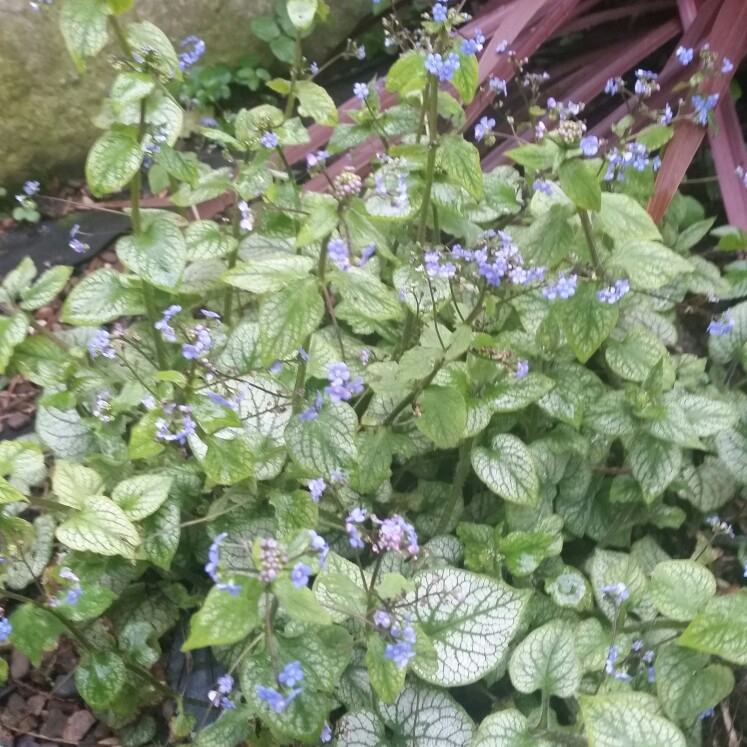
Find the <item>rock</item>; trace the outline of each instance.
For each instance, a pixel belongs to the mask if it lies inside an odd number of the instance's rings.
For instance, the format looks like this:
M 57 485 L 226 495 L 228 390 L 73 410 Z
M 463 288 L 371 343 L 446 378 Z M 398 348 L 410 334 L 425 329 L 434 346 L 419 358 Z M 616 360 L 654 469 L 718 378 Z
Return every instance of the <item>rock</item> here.
M 28 178 L 43 178 L 61 171 L 80 177 L 85 156 L 98 132 L 90 121 L 98 111 L 113 78 L 110 56 L 118 53 L 114 42 L 88 63 L 88 70 L 80 75 L 73 65 L 58 27 L 61 2 L 56 2 L 39 12 L 34 11 L 27 0 L 0 0 L 0 112 L 0 185 L 16 184 Z M 151 21 L 163 29 L 175 44 L 188 35 L 199 35 L 207 44 L 206 62 L 223 61 L 231 63 L 251 52 L 259 54 L 271 66 L 274 59 L 262 42 L 252 36 L 251 19 L 274 12 L 275 0 L 136 0 L 135 9 L 121 18 L 123 23 L 135 18 Z M 303 51 L 309 59 L 322 60 L 349 35 L 360 20 L 370 13 L 371 3 L 367 0 L 326 0 L 331 9 L 330 20 L 303 42 Z
M 35 694 L 28 699 L 26 703 L 26 709 L 29 714 L 37 716 L 40 716 L 46 704 L 47 698 L 41 694 Z
M 85 710 L 79 710 L 71 715 L 62 733 L 62 740 L 70 742 L 80 742 L 94 724 L 96 720 L 92 714 Z
M 39 734 L 44 737 L 54 739 L 60 736 L 66 727 L 68 719 L 64 712 L 58 706 L 50 706 L 42 723 L 39 728 Z
M 10 674 L 13 679 L 17 680 L 22 679 L 28 674 L 30 667 L 30 661 L 20 651 L 13 649 L 11 654 L 10 669 Z M 15 428 L 16 426 L 11 424 L 11 427 Z
M 76 697 L 78 693 L 72 674 L 65 674 L 63 675 L 59 675 L 55 680 L 53 692 L 61 698 L 69 698 Z

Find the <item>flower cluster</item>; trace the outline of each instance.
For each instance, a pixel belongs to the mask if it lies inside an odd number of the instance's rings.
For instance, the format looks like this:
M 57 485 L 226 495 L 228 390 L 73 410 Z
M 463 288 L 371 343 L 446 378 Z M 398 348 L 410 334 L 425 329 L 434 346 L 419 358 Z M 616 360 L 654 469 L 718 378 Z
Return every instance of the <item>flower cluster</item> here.
M 318 560 L 319 564 L 322 569 L 326 567 L 326 560 L 330 550 L 328 543 L 314 530 L 309 530 L 310 548 L 319 554 Z
M 302 562 L 297 562 L 291 570 L 290 577 L 291 581 L 296 588 L 302 588 L 308 585 L 308 582 L 312 572 L 312 569 L 306 564 Z
M 279 573 L 288 562 L 288 554 L 281 548 L 276 540 L 272 538 L 261 539 L 259 546 L 260 550 L 259 557 L 260 580 L 264 583 L 272 583 L 277 577 Z
M 496 94 L 507 96 L 507 84 L 506 80 L 495 76 L 491 75 L 488 81 L 488 86 L 491 91 Z
M 351 380 L 351 374 L 346 364 L 341 362 L 328 365 L 328 377 L 330 381 L 330 385 L 325 387 L 325 391 L 333 402 L 337 402 L 350 400 L 352 396 L 363 392 L 363 379 L 359 376 Z
M 694 117 L 697 124 L 704 126 L 708 124 L 708 118 L 709 114 L 716 106 L 719 100 L 719 93 L 704 96 L 696 94 L 692 98 L 692 104 L 694 112 Z
M 279 143 L 279 138 L 277 134 L 270 130 L 265 132 L 260 136 L 259 141 L 260 145 L 269 150 L 273 149 L 278 147 Z
M 735 535 L 734 530 L 731 524 L 723 520 L 718 515 L 713 515 L 706 518 L 706 522 L 713 530 L 717 534 L 723 534 L 734 539 Z
M 187 336 L 192 342 L 182 343 L 182 354 L 185 359 L 190 360 L 194 360 L 203 357 L 205 353 L 211 349 L 213 342 L 209 330 L 203 325 L 199 324 L 187 331 Z
M 472 39 L 464 39 L 461 44 L 460 53 L 463 55 L 468 56 L 476 54 L 483 51 L 485 42 L 485 37 L 479 28 L 475 33 Z
M 392 207 L 402 210 L 408 209 L 409 203 L 407 173 L 402 167 L 403 162 L 399 159 L 383 154 L 378 154 L 377 159 L 383 165 L 374 175 L 374 193 L 379 197 L 390 199 Z
M 83 592 L 79 578 L 70 568 L 62 567 L 58 574 L 60 580 L 64 582 L 63 590 L 64 592 L 64 598 L 56 597 L 49 600 L 49 606 L 55 607 L 62 603 L 73 605 L 77 604 Z
M 411 625 L 408 617 L 405 621 L 404 625 L 391 624 L 391 627 L 387 626 L 380 627 L 389 627 L 389 633 L 395 642 L 387 643 L 385 650 L 385 658 L 394 662 L 399 669 L 405 668 L 410 660 L 415 656 L 416 633 Z M 378 621 L 383 621 L 380 616 Z
M 358 195 L 362 188 L 362 180 L 353 167 L 346 167 L 342 172 L 335 177 L 333 184 L 333 188 L 336 196 L 340 199 Z
M 308 486 L 311 497 L 314 502 L 318 503 L 327 487 L 325 481 L 322 477 L 309 480 Z
M 196 63 L 202 56 L 206 49 L 206 45 L 204 41 L 195 36 L 187 36 L 180 44 L 180 49 L 184 50 L 178 54 L 180 70 L 185 71 Z
M 429 53 L 425 62 L 425 68 L 428 73 L 438 77 L 439 81 L 444 82 L 448 82 L 452 81 L 455 73 L 460 67 L 460 62 L 458 54 L 451 52 L 444 60 L 441 54 L 435 53 Z
M 398 513 L 386 519 L 380 520 L 373 514 L 371 518 L 373 524 L 378 527 L 376 538 L 372 545 L 374 552 L 392 551 L 417 555 L 420 549 L 416 532 L 412 524 L 408 522 Z
M 575 294 L 577 285 L 577 274 L 572 274 L 567 277 L 564 274 L 560 273 L 555 283 L 547 287 L 542 290 L 542 295 L 549 300 L 555 300 L 557 297 L 563 300 L 567 300 Z
M 601 592 L 606 595 L 612 596 L 616 607 L 620 607 L 623 603 L 629 599 L 630 594 L 626 585 L 621 582 L 615 582 L 615 583 L 602 587 Z
M 641 69 L 635 71 L 636 81 L 634 85 L 634 89 L 635 93 L 643 98 L 649 97 L 661 89 L 657 81 L 658 76 L 653 72 Z
M 239 224 L 241 229 L 248 232 L 252 231 L 254 227 L 254 215 L 246 200 L 240 200 L 236 206 L 239 212 L 240 218 Z
M 321 392 L 317 392 L 314 405 L 308 408 L 299 414 L 299 419 L 303 421 L 311 421 L 316 419 L 323 405 L 323 397 Z
M 370 96 L 370 91 L 368 85 L 360 82 L 356 82 L 353 87 L 354 96 L 362 102 L 364 102 Z
M 176 332 L 170 323 L 172 318 L 182 311 L 182 307 L 178 304 L 174 304 L 165 309 L 162 315 L 162 318 L 154 323 L 154 328 L 160 332 L 164 340 L 171 342 L 176 342 Z
M 323 165 L 329 157 L 329 152 L 325 150 L 320 150 L 315 152 L 311 152 L 306 155 L 306 165 L 309 170 L 316 168 Z
M 234 709 L 236 704 L 227 697 L 234 690 L 234 680 L 232 676 L 228 674 L 224 674 L 218 678 L 217 682 L 216 689 L 208 692 L 208 698 L 215 706 L 227 709 Z
M 169 420 L 162 418 L 156 419 L 156 432 L 155 436 L 159 440 L 170 442 L 176 441 L 183 446 L 189 436 L 194 435 L 196 431 L 196 424 L 190 415 L 191 411 L 191 407 L 187 405 L 178 405 L 174 402 L 165 404 L 162 409 L 165 416 L 169 416 Z
M 694 48 L 687 48 L 683 46 L 679 46 L 675 52 L 675 56 L 682 66 L 687 66 L 692 62 L 694 55 Z
M 658 156 L 652 159 L 647 148 L 642 143 L 628 143 L 621 151 L 614 147 L 607 155 L 607 170 L 604 176 L 604 180 L 609 181 L 616 178 L 619 182 L 625 179 L 625 169 L 631 167 L 640 172 L 644 171 L 650 163 L 656 171 L 660 166 L 661 162 Z
M 484 139 L 489 135 L 491 135 L 496 124 L 496 120 L 491 117 L 483 116 L 480 121 L 475 127 L 475 138 L 478 142 Z
M 295 661 L 286 665 L 277 677 L 277 681 L 286 690 L 284 694 L 275 688 L 258 685 L 256 689 L 257 697 L 262 700 L 277 713 L 283 712 L 294 699 L 303 692 L 303 687 L 295 688 L 295 685 L 303 681 L 304 674 L 299 661 Z
M 601 290 L 597 291 L 597 298 L 604 303 L 613 304 L 617 303 L 620 299 L 630 291 L 630 284 L 628 279 L 621 279 L 616 281 L 613 285 L 607 287 Z
M 610 646 L 605 664 L 605 673 L 619 680 L 629 682 L 634 678 L 629 671 L 630 667 L 624 668 L 618 668 L 618 663 L 619 651 L 616 645 Z M 638 657 L 638 671 L 646 674 L 648 683 L 651 684 L 655 681 L 655 668 L 652 663 L 655 655 L 653 650 L 648 650 Z M 642 640 L 635 640 L 632 645 L 632 653 L 639 654 L 644 645 Z
M 570 101 L 566 104 L 557 101 L 554 97 L 547 98 L 546 106 L 550 119 L 558 119 L 562 121 L 566 121 L 578 116 L 583 109 L 583 104 Z
M 108 359 L 115 359 L 116 353 L 111 343 L 111 337 L 108 331 L 102 330 L 97 330 L 88 343 L 88 349 L 90 357 L 94 359 L 99 355 Z
M 92 414 L 103 423 L 107 424 L 111 422 L 112 420 L 111 412 L 112 408 L 110 400 L 111 396 L 110 392 L 106 390 L 97 393 L 92 410 Z

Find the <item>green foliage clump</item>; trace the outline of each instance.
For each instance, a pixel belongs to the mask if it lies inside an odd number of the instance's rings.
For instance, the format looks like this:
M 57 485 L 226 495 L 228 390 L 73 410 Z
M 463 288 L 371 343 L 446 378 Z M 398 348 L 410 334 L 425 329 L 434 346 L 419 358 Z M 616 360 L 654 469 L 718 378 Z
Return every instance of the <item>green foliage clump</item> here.
M 524 172 L 503 165 L 483 174 L 478 147 L 464 133 L 464 107 L 478 94 L 477 37 L 468 44 L 452 33 L 464 19 L 457 11 L 434 11 L 384 81 L 396 102 L 384 108 L 378 80 L 355 85 L 360 104 L 341 125 L 331 96 L 305 73 L 300 41 L 324 12 L 323 1 L 287 0 L 283 17 L 254 29 L 270 41 L 293 39 L 292 75 L 267 84 L 287 101 L 285 110 L 266 104 L 238 112 L 231 127 L 201 130 L 231 157 L 215 169 L 176 148 L 183 112 L 168 88 L 192 62 L 148 21 L 121 23 L 127 0 L 67 0 L 62 13 L 63 32 L 77 63 L 102 50 L 111 32 L 121 44 L 116 76 L 86 168 L 90 189 L 98 197 L 130 187 L 132 232 L 116 244 L 123 270 L 99 269 L 84 277 L 65 297 L 59 334 L 37 326 L 31 314 L 66 291 L 72 268 L 55 266 L 40 275 L 27 259 L 5 278 L 1 288 L 0 372 L 20 373 L 41 388 L 35 437 L 0 444 L 1 593 L 10 604 L 0 635 L 36 663 L 66 635 L 81 656 L 74 678 L 83 700 L 130 745 L 194 739 L 197 745 L 288 744 L 475 746 L 564 745 L 679 747 L 699 743 L 704 715 L 732 692 L 735 666 L 747 665 L 747 593 L 729 587 L 746 555 L 731 526 L 714 515 L 747 486 L 747 401 L 741 389 L 747 346 L 747 303 L 711 322 L 708 352 L 683 344 L 687 314 L 709 316 L 705 304 L 739 296 L 715 265 L 690 250 L 713 226 L 697 203 L 680 195 L 659 227 L 642 206 L 653 179 L 654 158 L 632 168 L 586 133 L 576 110 L 530 108 L 549 122 L 537 138 L 510 151 Z M 184 652 L 208 648 L 224 672 L 211 691 L 186 697 L 170 688 L 155 668 L 182 627 Z M 289 161 L 289 149 L 310 144 L 310 122 L 334 127 L 326 152 L 311 150 L 306 163 L 320 189 L 303 189 Z M 175 211 L 143 209 L 140 198 L 143 168 L 158 169 L 172 182 Z M 186 209 L 228 192 L 234 198 L 230 221 L 202 220 Z M 381 148 L 365 177 L 346 166 L 345 153 L 372 139 Z M 165 698 L 179 705 L 168 736 L 152 715 Z M 218 721 L 201 731 L 194 707 L 221 710 Z M 486 116 L 476 130 L 476 141 L 495 142 L 494 122 Z M 620 129 L 619 150 L 635 143 L 630 121 Z

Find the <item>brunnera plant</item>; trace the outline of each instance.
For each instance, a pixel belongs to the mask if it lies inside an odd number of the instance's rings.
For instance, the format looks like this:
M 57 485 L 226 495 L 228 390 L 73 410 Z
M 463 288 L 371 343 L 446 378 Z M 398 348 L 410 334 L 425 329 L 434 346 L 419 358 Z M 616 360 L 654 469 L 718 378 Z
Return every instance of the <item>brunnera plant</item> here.
M 225 166 L 212 167 L 176 147 L 183 114 L 170 88 L 205 48 L 195 36 L 177 48 L 149 21 L 127 21 L 133 0 L 66 0 L 61 7 L 62 31 L 78 66 L 116 38 L 116 77 L 98 120 L 105 131 L 91 149 L 86 169 L 90 190 L 99 197 L 129 187 L 132 230 L 115 247 L 124 270 L 96 269 L 67 290 L 71 267 L 53 267 L 40 275 L 27 258 L 1 283 L 0 366 L 41 386 L 34 437 L 0 443 L 3 615 L 0 636 L 36 663 L 65 635 L 80 655 L 74 681 L 87 704 L 131 746 L 193 739 L 197 745 L 307 744 L 507 747 L 521 744 L 676 747 L 700 743 L 703 720 L 734 688 L 733 666 L 747 664 L 747 593 L 732 588 L 746 559 L 743 540 L 717 513 L 747 485 L 747 406 L 743 392 L 747 302 L 714 317 L 714 303 L 739 297 L 714 264 L 690 251 L 714 225 L 694 200 L 679 196 L 659 227 L 641 205 L 651 187 L 656 154 L 683 118 L 706 124 L 714 103 L 701 91 L 723 62 L 707 48 L 678 111 L 650 112 L 643 101 L 617 128 L 615 144 L 586 135 L 580 104 L 538 100 L 543 77 L 517 58 L 537 139 L 511 151 L 518 165 L 481 172 L 479 147 L 495 142 L 493 117 L 463 133 L 463 106 L 478 94 L 477 55 L 487 52 L 482 34 L 462 38 L 460 9 L 436 2 L 415 33 L 389 23 L 403 51 L 385 79 L 355 84 L 359 106 L 344 124 L 302 53 L 301 39 L 326 11 L 322 0 L 287 0 L 283 9 L 298 38 L 290 78 L 267 83 L 287 104 L 240 110 L 227 125 L 201 131 L 225 153 Z M 209 649 L 221 674 L 199 698 L 173 690 L 156 667 L 183 625 L 182 651 Z M 326 165 L 370 137 L 382 145 L 369 173 L 328 174 Z M 309 152 L 303 173 L 289 161 L 288 149 L 308 143 L 311 121 L 334 128 L 326 151 Z M 144 209 L 140 200 L 145 173 L 155 184 L 170 183 L 174 210 Z M 62 294 L 64 331 L 53 334 L 33 320 L 33 312 Z M 227 220 L 201 220 L 196 205 L 227 192 L 235 198 Z M 710 336 L 707 351 L 682 343 L 691 321 Z M 152 715 L 164 699 L 178 704 L 168 732 Z M 656 75 L 639 70 L 635 90 L 655 90 Z M 324 191 L 304 190 L 305 174 L 327 177 Z M 394 106 L 381 110 L 379 86 L 399 95 Z M 70 250 L 84 250 L 84 236 L 74 227 Z

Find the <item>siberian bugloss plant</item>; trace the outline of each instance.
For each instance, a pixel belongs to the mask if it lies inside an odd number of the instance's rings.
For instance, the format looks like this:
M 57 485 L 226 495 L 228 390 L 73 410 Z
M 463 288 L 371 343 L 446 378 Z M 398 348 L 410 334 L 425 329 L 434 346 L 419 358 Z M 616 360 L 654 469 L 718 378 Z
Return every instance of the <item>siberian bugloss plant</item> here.
M 177 742 L 195 735 L 196 745 L 305 744 L 506 747 L 519 744 L 678 747 L 700 743 L 704 719 L 734 688 L 733 666 L 747 664 L 747 592 L 734 590 L 746 559 L 743 540 L 718 513 L 747 483 L 747 403 L 743 393 L 747 307 L 714 264 L 691 251 L 714 224 L 693 199 L 677 198 L 659 227 L 644 210 L 658 155 L 682 117 L 707 125 L 712 106 L 700 87 L 725 64 L 711 49 L 682 54 L 683 65 L 703 61 L 677 111 L 646 111 L 645 94 L 656 87 L 656 75 L 639 70 L 633 83 L 652 126 L 637 133 L 633 115 L 619 124 L 615 143 L 588 136 L 580 103 L 538 100 L 544 77 L 517 58 L 536 137 L 511 151 L 517 165 L 481 172 L 479 147 L 491 147 L 498 110 L 465 133 L 463 107 L 477 95 L 477 55 L 494 53 L 481 33 L 462 38 L 464 15 L 450 3 L 435 3 L 414 33 L 390 23 L 402 52 L 385 79 L 356 83 L 357 106 L 344 124 L 302 53 L 301 39 L 326 10 L 318 0 L 288 0 L 284 10 L 298 37 L 291 76 L 267 83 L 287 103 L 239 111 L 229 126 L 201 131 L 226 154 L 225 166 L 212 167 L 176 147 L 183 115 L 169 89 L 204 49 L 197 36 L 175 47 L 152 23 L 126 20 L 133 0 L 66 0 L 61 10 L 62 30 L 78 65 L 116 38 L 116 77 L 98 120 L 105 131 L 92 147 L 85 172 L 95 196 L 130 188 L 132 232 L 116 243 L 123 270 L 97 269 L 66 291 L 72 268 L 56 266 L 40 275 L 27 259 L 2 282 L 0 365 L 42 387 L 34 437 L 0 444 L 4 613 L 0 635 L 36 663 L 65 635 L 81 656 L 74 678 L 83 700 L 130 745 Z M 182 650 L 209 649 L 218 665 L 214 686 L 195 699 L 171 690 L 157 666 L 181 625 L 188 631 Z M 381 143 L 369 173 L 328 174 L 327 165 L 370 137 Z M 140 205 L 144 172 L 172 186 L 173 212 Z M 309 152 L 303 169 L 289 160 L 290 149 L 308 143 L 311 122 L 335 128 L 325 151 Z M 31 313 L 63 293 L 65 330 L 54 334 L 36 324 Z M 228 220 L 200 220 L 198 204 L 227 192 L 234 198 Z M 169 733 L 151 714 L 164 699 L 177 702 Z M 322 192 L 303 189 L 307 173 L 327 177 Z M 379 90 L 385 85 L 398 101 L 382 111 Z M 624 95 L 624 81 L 612 80 L 609 91 Z

